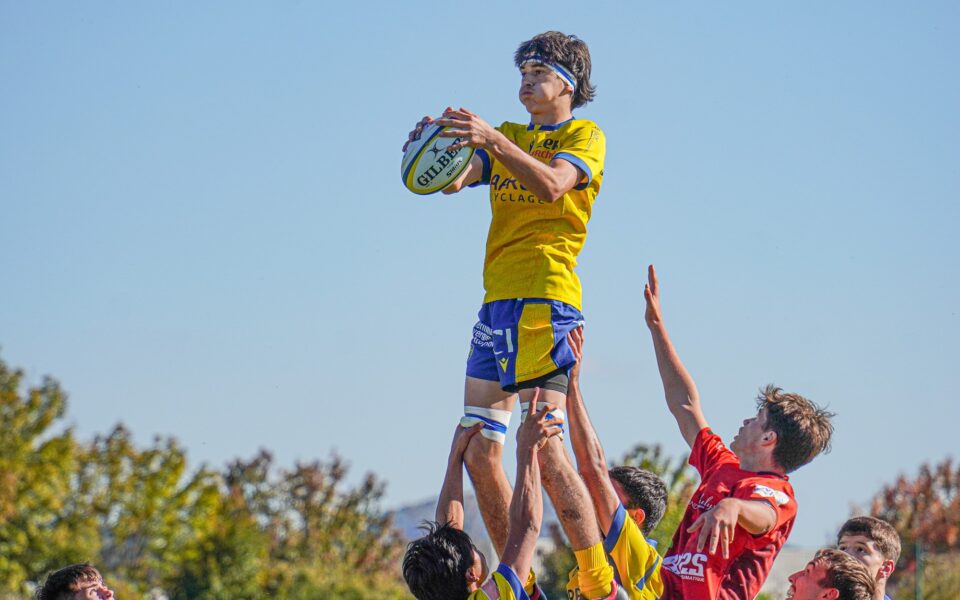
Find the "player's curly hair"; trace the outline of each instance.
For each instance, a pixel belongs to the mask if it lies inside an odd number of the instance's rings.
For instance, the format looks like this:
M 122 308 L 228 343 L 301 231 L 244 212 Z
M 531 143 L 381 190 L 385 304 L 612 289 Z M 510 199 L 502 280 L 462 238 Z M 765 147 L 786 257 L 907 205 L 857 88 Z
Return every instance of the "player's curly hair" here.
M 410 590 L 418 600 L 451 600 L 466 599 L 469 594 L 466 578 L 466 574 L 473 561 L 473 543 L 468 534 L 448 523 L 425 522 L 421 528 L 426 532 L 424 536 L 409 543 L 402 564 L 403 576 Z
M 537 35 L 531 39 L 520 44 L 514 55 L 515 64 L 519 68 L 527 57 L 531 55 L 540 55 L 549 61 L 558 63 L 568 69 L 573 75 L 576 81 L 576 85 L 572 101 L 572 108 L 578 108 L 593 100 L 597 89 L 590 81 L 591 69 L 591 60 L 588 46 L 584 41 L 573 35 L 568 35 L 555 31 L 549 31 Z
M 773 459 L 789 473 L 806 464 L 822 452 L 829 452 L 833 426 L 830 420 L 835 415 L 800 395 L 785 392 L 780 388 L 770 384 L 762 389 L 757 399 L 758 409 L 766 409 L 767 418 L 766 429 L 777 433 L 777 442 L 773 452 Z
M 627 509 L 642 508 L 646 516 L 642 525 L 641 530 L 644 535 L 648 535 L 660 521 L 665 513 L 667 498 L 667 487 L 660 477 L 649 471 L 638 467 L 628 466 L 619 466 L 609 470 L 610 477 L 622 486 L 628 497 Z
M 80 584 L 91 584 L 102 580 L 101 574 L 89 563 L 81 563 L 67 566 L 49 574 L 42 585 L 36 589 L 35 600 L 65 600 L 78 591 Z
M 872 600 L 875 590 L 875 581 L 865 566 L 859 561 L 845 553 L 833 548 L 826 548 L 818 551 L 813 560 L 826 568 L 826 584 L 839 592 L 838 600 Z

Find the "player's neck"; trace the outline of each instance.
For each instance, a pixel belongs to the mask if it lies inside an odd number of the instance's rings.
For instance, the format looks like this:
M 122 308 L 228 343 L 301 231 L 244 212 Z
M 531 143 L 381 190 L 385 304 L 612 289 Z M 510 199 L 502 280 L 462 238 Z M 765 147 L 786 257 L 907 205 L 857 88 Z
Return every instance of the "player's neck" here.
M 538 107 L 535 112 L 531 112 L 530 122 L 535 125 L 555 125 L 569 120 L 573 117 L 571 108 L 566 102 L 561 105 Z
M 784 469 L 777 464 L 770 455 L 763 454 L 753 455 L 738 456 L 740 463 L 740 468 L 747 471 L 774 473 L 782 476 L 786 475 Z

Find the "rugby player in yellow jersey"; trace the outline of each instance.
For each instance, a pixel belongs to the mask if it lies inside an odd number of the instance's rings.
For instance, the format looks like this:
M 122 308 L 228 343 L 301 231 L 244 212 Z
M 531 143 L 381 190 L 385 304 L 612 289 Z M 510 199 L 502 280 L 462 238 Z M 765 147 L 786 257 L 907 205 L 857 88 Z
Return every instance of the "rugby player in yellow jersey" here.
M 545 32 L 519 45 L 514 57 L 521 74 L 519 100 L 530 115 L 527 123 L 505 123 L 495 128 L 468 109 L 447 109 L 438 124 L 451 127 L 439 135 L 462 138 L 458 144 L 477 148 L 466 171 L 443 192 L 452 193 L 473 185 L 488 184 L 492 218 L 487 238 L 484 272 L 485 297 L 473 333 L 466 371 L 464 427 L 483 422 L 482 436 L 475 436 L 464 457 L 476 490 L 479 507 L 495 547 L 503 551 L 511 489 L 502 465 L 502 446 L 518 392 L 524 406 L 533 388 L 543 387 L 543 399 L 562 411 L 566 400 L 567 370 L 575 363 L 565 335 L 583 323 L 580 282 L 573 269 L 586 237 L 586 225 L 602 181 L 605 152 L 605 135 L 593 121 L 574 118 L 572 111 L 594 99 L 589 51 L 583 40 L 557 32 Z M 591 515 L 588 495 L 559 438 L 550 440 L 539 456 L 544 485 L 559 515 Z M 601 537 L 593 518 L 571 518 L 560 521 L 581 565 L 603 555 Z M 409 137 L 415 139 L 429 119 L 425 117 Z M 589 590 L 594 597 L 607 591 Z
M 546 442 L 560 432 L 549 415 L 552 406 L 546 406 L 522 424 L 517 432 L 517 465 L 516 490 L 511 501 L 507 539 L 500 564 L 494 573 L 489 574 L 486 560 L 463 530 L 463 455 L 471 439 L 481 428 L 479 424 L 467 429 L 458 426 L 454 435 L 446 473 L 438 504 L 435 523 L 428 524 L 425 536 L 410 543 L 403 559 L 403 575 L 413 595 L 419 600 L 537 600 L 541 594 L 533 579 L 531 567 L 543 516 L 540 474 L 537 455 Z
M 604 536 L 604 548 L 614 564 L 621 597 L 633 600 L 657 600 L 663 593 L 664 587 L 660 572 L 662 562 L 653 542 L 645 537 L 658 525 L 666 509 L 667 489 L 663 481 L 652 472 L 636 467 L 622 466 L 608 470 L 605 454 L 590 420 L 580 391 L 579 376 L 583 343 L 583 332 L 579 328 L 568 334 L 568 341 L 578 361 L 570 370 L 567 398 L 567 411 L 571 440 L 579 472 L 587 487 Z M 567 589 L 569 598 L 578 599 L 582 597 L 579 581 L 579 568 L 571 571 Z

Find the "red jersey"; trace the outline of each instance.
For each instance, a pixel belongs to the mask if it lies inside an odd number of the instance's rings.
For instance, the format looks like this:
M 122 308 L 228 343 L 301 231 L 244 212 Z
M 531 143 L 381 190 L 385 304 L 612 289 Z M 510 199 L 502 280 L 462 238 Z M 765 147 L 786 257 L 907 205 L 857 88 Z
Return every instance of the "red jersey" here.
M 793 491 L 787 477 L 773 473 L 747 471 L 740 468 L 739 460 L 708 427 L 697 434 L 689 462 L 701 475 L 701 483 L 693 495 L 673 539 L 671 547 L 663 560 L 661 572 L 665 588 L 662 600 L 753 600 L 760 590 L 776 557 L 792 529 L 797 509 Z M 713 555 L 708 554 L 706 546 L 702 552 L 696 551 L 700 529 L 688 534 L 687 529 L 705 512 L 712 509 L 721 499 L 730 498 L 767 501 L 777 513 L 776 524 L 767 533 L 755 536 L 737 525 L 729 550 L 729 559 L 723 559 L 719 546 Z

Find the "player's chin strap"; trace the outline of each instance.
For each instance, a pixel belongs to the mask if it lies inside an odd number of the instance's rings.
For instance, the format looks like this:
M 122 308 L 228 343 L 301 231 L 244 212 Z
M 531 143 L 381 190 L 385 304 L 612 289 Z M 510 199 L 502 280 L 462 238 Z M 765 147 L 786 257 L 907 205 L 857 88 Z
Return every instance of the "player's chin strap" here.
M 555 409 L 548 413 L 546 418 L 549 419 L 559 418 L 565 421 L 565 414 L 563 410 Z M 521 422 L 525 421 L 528 415 L 529 409 L 529 403 L 525 403 L 521 402 Z M 545 402 L 538 402 L 536 407 L 537 411 L 541 410 L 548 404 Z M 563 439 L 563 435 L 564 427 L 562 423 L 556 426 L 561 429 L 561 433 L 557 436 L 561 439 Z
M 521 66 L 531 63 L 541 64 L 545 66 L 555 73 L 575 90 L 576 88 L 576 79 L 569 69 L 558 63 L 551 62 L 541 55 L 534 54 L 526 57 L 522 61 Z
M 460 420 L 460 425 L 465 428 L 469 428 L 479 423 L 485 423 L 480 432 L 480 434 L 489 439 L 502 445 L 505 444 L 506 434 L 512 413 L 510 411 L 472 406 L 464 406 L 465 415 Z

